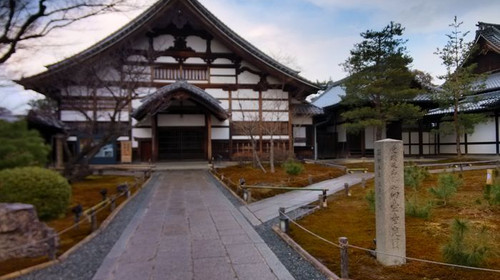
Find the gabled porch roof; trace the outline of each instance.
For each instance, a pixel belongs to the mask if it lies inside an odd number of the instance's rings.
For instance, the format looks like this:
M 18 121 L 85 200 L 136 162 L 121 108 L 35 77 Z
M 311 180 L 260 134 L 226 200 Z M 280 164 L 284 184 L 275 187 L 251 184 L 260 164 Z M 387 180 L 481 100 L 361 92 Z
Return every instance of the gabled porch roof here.
M 151 95 L 142 100 L 143 103 L 140 107 L 133 111 L 132 115 L 135 119 L 140 120 L 147 116 L 152 116 L 169 108 L 178 93 L 182 92 L 188 95 L 190 99 L 203 106 L 211 113 L 221 121 L 226 120 L 229 116 L 225 109 L 222 108 L 219 101 L 203 90 L 183 80 L 179 80 L 174 83 L 163 87 Z

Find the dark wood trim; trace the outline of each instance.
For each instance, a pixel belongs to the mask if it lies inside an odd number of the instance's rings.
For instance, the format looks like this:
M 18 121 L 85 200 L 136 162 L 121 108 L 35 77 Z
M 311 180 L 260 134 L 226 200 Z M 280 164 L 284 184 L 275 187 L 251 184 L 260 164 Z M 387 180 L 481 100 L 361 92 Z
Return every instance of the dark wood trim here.
M 258 92 L 259 94 L 258 103 L 259 101 L 258 113 L 259 111 L 259 119 L 261 123 L 265 120 L 263 120 L 262 107 L 262 91 L 259 90 Z M 260 136 L 259 143 L 259 150 L 261 154 L 263 151 L 263 132 L 261 127 L 259 130 L 259 138 Z
M 418 123 L 418 129 L 419 147 L 419 156 L 423 156 L 424 153 L 423 148 L 423 127 L 422 120 L 419 120 Z
M 467 133 L 464 133 L 464 142 L 465 150 L 464 152 L 467 156 L 468 152 L 468 142 L 467 144 L 468 140 L 468 136 Z
M 230 113 L 229 120 L 229 159 L 232 159 L 233 149 L 233 138 L 232 140 L 233 133 L 233 129 L 232 122 L 233 124 L 232 117 L 232 113 L 231 115 L 232 109 L 232 90 L 228 90 L 228 109 Z
M 207 154 L 207 158 L 211 163 L 212 157 L 212 142 L 211 137 L 212 133 L 211 128 L 212 121 L 211 120 L 211 114 L 207 113 L 206 115 L 205 113 L 205 122 L 207 134 L 206 137 L 206 146 Z
M 158 116 L 156 113 L 155 115 L 151 117 L 152 138 L 152 158 L 153 162 L 157 162 L 158 160 L 158 128 L 158 122 L 157 120 Z
M 499 116 L 498 111 L 495 111 L 495 128 L 496 146 L 496 154 L 499 155 L 500 153 L 500 142 L 499 125 Z

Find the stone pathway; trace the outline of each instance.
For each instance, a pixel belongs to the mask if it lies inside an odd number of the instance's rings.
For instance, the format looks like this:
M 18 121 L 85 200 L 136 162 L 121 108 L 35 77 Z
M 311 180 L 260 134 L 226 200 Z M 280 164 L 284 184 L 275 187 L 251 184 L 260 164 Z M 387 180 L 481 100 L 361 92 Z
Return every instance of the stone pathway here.
M 281 207 L 285 207 L 287 212 L 309 204 L 318 200 L 318 194 L 322 194 L 317 191 L 291 191 L 255 202 L 245 206 L 241 206 L 240 210 L 255 227 L 278 216 L 278 209 Z M 373 178 L 373 173 L 355 173 L 351 174 L 347 174 L 343 176 L 313 184 L 305 188 L 316 189 L 328 189 L 327 194 L 329 195 L 337 192 L 343 189 L 346 182 L 349 186 L 360 183 L 364 177 L 367 180 Z
M 154 188 L 148 207 L 137 213 L 105 259 L 95 275 L 93 280 L 128 279 L 218 279 L 294 279 L 291 275 L 244 217 L 217 188 L 206 171 L 185 171 L 169 171 L 162 173 Z

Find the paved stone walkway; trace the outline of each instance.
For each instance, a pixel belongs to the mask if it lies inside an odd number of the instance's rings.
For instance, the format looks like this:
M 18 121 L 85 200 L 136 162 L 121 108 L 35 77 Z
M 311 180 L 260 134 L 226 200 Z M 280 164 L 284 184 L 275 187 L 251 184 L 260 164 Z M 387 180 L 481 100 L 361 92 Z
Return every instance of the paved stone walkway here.
M 207 280 L 242 279 L 293 279 L 292 276 L 242 215 L 216 187 L 206 171 L 184 171 L 163 172 L 153 189 L 148 208 L 137 213 L 120 238 L 112 249 L 95 275 L 93 280 L 128 279 L 203 279 Z
M 258 201 L 245 206 L 241 206 L 240 210 L 255 227 L 278 216 L 278 209 L 281 207 L 285 207 L 287 212 L 309 204 L 318 200 L 318 194 L 322 194 L 317 191 L 291 191 L 279 195 Z M 318 189 L 328 189 L 327 194 L 333 194 L 343 189 L 346 182 L 349 186 L 360 183 L 363 178 L 368 179 L 373 178 L 373 173 L 352 173 L 333 179 L 327 180 L 317 183 L 311 185 L 305 188 Z

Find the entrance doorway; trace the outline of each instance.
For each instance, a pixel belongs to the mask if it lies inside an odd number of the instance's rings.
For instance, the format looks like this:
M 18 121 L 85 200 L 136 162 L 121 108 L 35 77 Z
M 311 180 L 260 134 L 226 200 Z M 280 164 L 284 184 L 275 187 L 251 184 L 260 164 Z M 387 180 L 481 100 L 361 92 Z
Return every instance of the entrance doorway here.
M 206 153 L 205 149 L 206 145 L 206 134 L 205 127 L 158 127 L 158 156 L 159 160 L 201 160 L 206 159 Z

